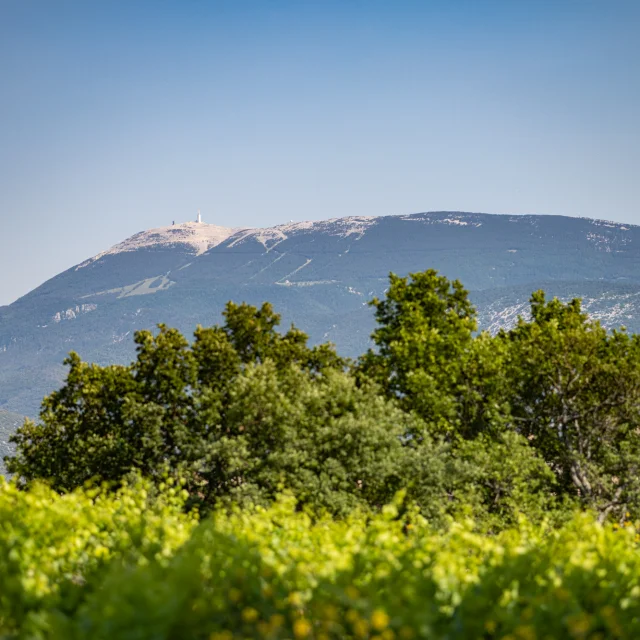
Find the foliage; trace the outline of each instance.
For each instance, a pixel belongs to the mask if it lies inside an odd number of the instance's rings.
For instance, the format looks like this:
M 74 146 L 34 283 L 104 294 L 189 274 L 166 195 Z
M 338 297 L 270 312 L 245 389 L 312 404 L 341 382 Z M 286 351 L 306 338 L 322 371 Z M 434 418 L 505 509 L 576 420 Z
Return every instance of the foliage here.
M 192 345 L 176 330 L 161 326 L 158 334 L 137 333 L 138 357 L 130 366 L 101 367 L 84 363 L 73 353 L 67 361 L 71 367 L 64 387 L 44 400 L 40 426 L 27 421 L 14 437 L 19 453 L 7 463 L 23 485 L 36 478 L 47 479 L 56 490 L 72 490 L 90 479 L 117 483 L 134 471 L 158 482 L 169 472 L 184 478 L 190 495 L 189 505 L 209 509 L 217 502 L 267 505 L 282 488 L 291 491 L 301 505 L 343 516 L 354 510 L 380 509 L 400 488 L 407 488 L 410 500 L 435 524 L 447 513 L 473 513 L 480 524 L 492 530 L 512 521 L 520 510 L 535 520 L 554 507 L 542 478 L 545 470 L 533 452 L 518 446 L 506 456 L 504 442 L 470 442 L 463 451 L 440 441 L 417 414 L 404 411 L 393 398 L 385 398 L 376 382 L 361 380 L 358 385 L 329 345 L 307 348 L 305 335 L 294 328 L 282 335 L 274 331 L 279 319 L 266 304 L 260 309 L 229 303 L 224 327 L 198 328 Z M 528 487 L 531 500 L 522 499 L 522 487 Z M 480 457 L 487 469 L 479 469 L 475 457 Z
M 419 420 L 401 411 L 369 388 L 357 388 L 352 378 L 343 372 L 331 371 L 316 380 L 294 366 L 277 368 L 271 360 L 261 364 L 249 366 L 230 389 L 225 409 L 225 418 L 201 468 L 202 488 L 207 503 L 210 496 L 224 497 L 227 502 L 267 504 L 282 487 L 291 490 L 302 505 L 308 505 L 340 515 L 345 515 L 355 508 L 380 507 L 392 498 L 396 491 L 407 484 L 414 469 L 413 462 L 416 446 L 402 442 L 410 434 L 421 430 Z M 436 459 L 434 443 L 425 440 L 421 442 L 420 453 L 432 461 L 433 467 L 422 481 L 435 492 L 437 483 L 442 484 L 442 464 Z
M 501 375 L 503 356 L 501 347 L 484 334 L 474 339 L 476 328 L 476 312 L 468 298 L 468 293 L 459 281 L 451 281 L 432 270 L 403 277 L 390 274 L 390 285 L 384 300 L 375 299 L 371 302 L 378 325 L 372 336 L 377 350 L 369 350 L 359 361 L 357 371 L 359 377 L 375 380 L 390 397 L 397 398 L 405 409 L 416 412 L 429 423 L 434 432 L 469 437 L 498 428 L 502 417 L 505 380 Z
M 125 486 L 115 493 L 97 488 L 83 489 L 61 496 L 41 484 L 33 484 L 27 492 L 0 478 L 0 572 L 2 586 L 0 590 L 0 637 L 47 637 L 52 615 L 74 607 L 91 591 L 89 581 L 96 580 L 116 558 L 124 559 L 132 565 L 167 558 L 187 539 L 196 522 L 195 517 L 183 514 L 183 497 L 179 487 L 168 487 L 158 495 L 156 489 L 147 482 L 137 482 L 132 486 Z
M 579 300 L 564 304 L 556 299 L 548 301 L 540 290 L 531 299 L 532 320 L 528 323 L 521 319 L 515 329 L 500 336 L 509 349 L 509 402 L 516 427 L 541 454 L 555 472 L 563 491 L 578 498 L 585 506 L 597 510 L 602 518 L 612 515 L 623 521 L 627 511 L 639 512 L 640 502 L 640 337 L 618 330 L 610 334 L 596 321 L 591 320 L 582 312 Z
M 225 312 L 226 326 L 197 330 L 193 346 L 176 330 L 160 325 L 157 335 L 145 330 L 136 333 L 137 359 L 132 365 L 102 367 L 84 362 L 73 352 L 66 361 L 69 371 L 65 385 L 44 400 L 39 425 L 27 420 L 12 438 L 17 447 L 16 456 L 7 459 L 7 469 L 26 483 L 34 479 L 45 479 L 57 490 L 71 490 L 92 479 L 116 482 L 135 470 L 150 478 L 161 478 L 169 469 L 196 482 L 195 474 L 201 476 L 202 468 L 223 435 L 225 419 L 238 380 L 249 365 L 271 361 L 281 367 L 294 366 L 309 376 L 317 376 L 328 370 L 340 370 L 345 366 L 330 345 L 308 348 L 306 335 L 294 328 L 282 335 L 275 331 L 280 319 L 268 303 L 259 308 L 229 303 Z
M 555 489 L 561 502 L 578 500 L 583 506 L 596 510 L 602 520 L 610 516 L 621 522 L 627 511 L 640 516 L 640 338 L 621 330 L 610 333 L 583 313 L 578 299 L 565 304 L 556 299 L 546 301 L 543 292 L 535 292 L 531 299 L 531 320 L 520 318 L 516 327 L 493 337 L 485 333 L 475 334 L 475 312 L 462 285 L 431 270 L 404 278 L 392 275 L 385 300 L 373 300 L 378 326 L 372 337 L 378 348 L 362 356 L 355 371 L 360 380 L 374 379 L 390 398 L 396 398 L 405 410 L 417 412 L 425 421 L 431 433 L 443 433 L 459 447 L 459 459 L 464 461 L 470 442 L 482 442 L 495 448 L 508 430 L 523 435 L 548 466 L 541 478 L 550 470 L 557 476 Z M 478 480 L 471 489 L 477 494 L 487 482 L 479 480 L 491 465 L 479 465 L 480 455 L 472 466 Z M 525 490 L 516 501 L 531 506 L 539 497 Z
M 146 331 L 136 333 L 137 359 L 129 366 L 98 367 L 70 354 L 66 385 L 45 399 L 39 425 L 26 421 L 13 438 L 18 451 L 6 464 L 22 486 L 42 478 L 58 491 L 70 491 L 93 479 L 117 484 L 134 472 L 159 483 L 167 473 L 184 478 L 191 506 L 210 509 L 217 503 L 267 505 L 281 489 L 291 491 L 301 506 L 344 517 L 354 510 L 379 510 L 400 488 L 433 524 L 447 514 L 472 514 L 478 526 L 493 532 L 515 523 L 520 512 L 536 523 L 549 512 L 558 518 L 575 504 L 595 510 L 601 520 L 640 517 L 640 338 L 621 331 L 609 333 L 582 313 L 579 302 L 546 301 L 542 292 L 532 295 L 530 320 L 520 319 L 515 328 L 495 336 L 476 332 L 475 311 L 463 286 L 431 270 L 402 277 L 391 274 L 386 298 L 372 300 L 378 325 L 373 335 L 374 347 L 349 369 L 330 344 L 308 347 L 306 335 L 294 327 L 279 333 L 280 318 L 266 302 L 261 308 L 228 303 L 224 325 L 197 329 L 192 345 L 179 331 L 161 325 L 157 334 Z
M 270 306 L 228 305 L 223 326 L 197 329 L 192 345 L 176 330 L 160 325 L 158 333 L 137 333 L 138 357 L 130 366 L 98 367 L 70 354 L 67 383 L 44 401 L 39 425 L 26 421 L 13 439 L 18 453 L 6 461 L 16 480 L 0 483 L 0 638 L 136 638 L 442 638 L 632 638 L 640 635 L 640 539 L 630 521 L 640 518 L 640 338 L 622 330 L 609 333 L 583 313 L 578 300 L 566 304 L 537 292 L 531 299 L 531 318 L 496 336 L 476 332 L 475 313 L 462 286 L 430 271 L 404 278 L 392 275 L 386 300 L 373 300 L 379 325 L 373 337 L 376 346 L 349 369 L 329 344 L 311 347 L 300 330 L 277 331 L 279 319 Z M 98 489 L 84 486 L 91 478 L 108 483 Z
M 451 494 L 456 496 L 457 506 L 450 511 L 457 515 L 470 514 L 484 530 L 494 532 L 517 523 L 519 517 L 525 515 L 531 521 L 540 522 L 544 520 L 560 522 L 577 507 L 567 496 L 561 495 L 555 475 L 539 454 L 533 449 L 522 435 L 507 430 L 495 437 L 480 436 L 473 440 L 464 441 L 452 450 L 448 480 Z
M 372 518 L 354 514 L 341 520 L 312 518 L 287 497 L 269 507 L 217 512 L 196 527 L 169 501 L 157 507 L 144 488 L 126 488 L 117 500 L 89 489 L 60 497 L 41 487 L 24 492 L 4 484 L 0 490 L 3 517 L 0 540 L 3 576 L 10 576 L 1 598 L 0 633 L 4 638 L 81 639 L 233 638 L 536 638 L 634 638 L 640 633 L 640 553 L 634 528 L 599 525 L 591 515 L 579 515 L 555 529 L 522 521 L 494 537 L 475 533 L 473 522 L 462 520 L 437 533 L 412 509 L 400 516 L 401 496 Z

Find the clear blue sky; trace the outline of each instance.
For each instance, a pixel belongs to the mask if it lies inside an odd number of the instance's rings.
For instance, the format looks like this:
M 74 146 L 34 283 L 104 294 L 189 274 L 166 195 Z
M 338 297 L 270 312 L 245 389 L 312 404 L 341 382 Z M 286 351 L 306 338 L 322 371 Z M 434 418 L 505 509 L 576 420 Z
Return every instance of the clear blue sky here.
M 425 0 L 219 1 L 177 0 L 0 0 L 0 304 L 9 302 L 53 275 L 140 230 L 192 218 L 199 207 L 206 221 L 231 226 L 265 226 L 287 221 L 351 215 L 379 215 L 443 209 L 507 213 L 546 213 L 589 216 L 640 223 L 640 0 Z

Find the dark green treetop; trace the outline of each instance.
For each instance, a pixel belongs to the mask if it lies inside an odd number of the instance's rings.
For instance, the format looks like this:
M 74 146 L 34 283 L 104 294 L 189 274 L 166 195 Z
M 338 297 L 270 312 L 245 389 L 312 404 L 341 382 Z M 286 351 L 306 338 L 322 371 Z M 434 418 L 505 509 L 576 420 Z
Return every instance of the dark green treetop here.
M 638 512 L 640 505 L 640 337 L 621 330 L 608 333 L 598 321 L 592 320 L 582 311 L 579 299 L 564 303 L 556 299 L 546 300 L 543 291 L 537 291 L 531 297 L 531 322 L 521 319 L 514 329 L 499 336 L 508 348 L 509 360 L 505 373 L 509 381 L 509 400 L 515 428 L 529 439 L 531 446 L 538 450 L 556 474 L 565 492 L 578 498 L 584 505 L 596 510 L 602 519 L 612 512 L 619 520 L 628 511 Z
M 371 302 L 378 325 L 372 336 L 376 349 L 368 351 L 359 361 L 356 372 L 359 377 L 376 381 L 389 397 L 396 398 L 405 409 L 417 412 L 435 433 L 472 437 L 487 430 L 497 428 L 505 411 L 502 370 L 503 350 L 486 334 L 475 337 L 477 326 L 475 309 L 468 298 L 468 293 L 459 281 L 450 281 L 433 270 L 401 277 L 391 273 L 389 289 L 384 300 L 375 299 Z

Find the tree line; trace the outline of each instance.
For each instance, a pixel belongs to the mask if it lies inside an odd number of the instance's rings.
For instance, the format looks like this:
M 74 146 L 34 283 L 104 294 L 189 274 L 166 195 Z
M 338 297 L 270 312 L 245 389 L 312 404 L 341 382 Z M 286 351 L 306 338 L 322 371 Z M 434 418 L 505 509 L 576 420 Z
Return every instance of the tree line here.
M 337 516 L 379 510 L 403 489 L 406 502 L 436 524 L 448 516 L 470 515 L 490 531 L 512 525 L 521 513 L 533 520 L 562 519 L 578 508 L 594 510 L 599 520 L 626 521 L 640 516 L 640 338 L 621 329 L 609 332 L 583 312 L 579 301 L 547 300 L 542 290 L 532 294 L 530 318 L 520 318 L 514 328 L 493 335 L 478 331 L 476 312 L 462 284 L 430 270 L 403 277 L 391 274 L 385 298 L 371 300 L 376 320 L 372 348 L 354 361 L 341 357 L 330 343 L 310 347 L 307 335 L 295 327 L 280 332 L 280 317 L 267 302 L 260 307 L 228 302 L 220 326 L 196 329 L 192 343 L 178 331 L 160 324 L 157 332 L 140 331 L 135 334 L 137 357 L 130 365 L 99 366 L 85 362 L 73 352 L 65 362 L 70 367 L 64 386 L 44 399 L 38 423 L 27 420 L 12 438 L 17 453 L 4 459 L 18 486 L 26 487 L 35 480 L 46 480 L 55 491 L 68 492 L 89 482 L 108 482 L 116 489 L 128 477 L 139 474 L 159 484 L 168 476 L 180 476 L 189 494 L 188 506 L 206 510 L 218 505 L 267 505 L 284 490 L 292 494 L 300 507 Z

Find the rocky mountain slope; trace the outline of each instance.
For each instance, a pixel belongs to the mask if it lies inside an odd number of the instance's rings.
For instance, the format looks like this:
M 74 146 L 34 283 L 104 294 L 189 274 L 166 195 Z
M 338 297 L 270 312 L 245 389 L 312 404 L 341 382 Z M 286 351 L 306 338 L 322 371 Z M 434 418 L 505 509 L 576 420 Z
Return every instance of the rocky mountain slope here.
M 60 384 L 65 372 L 61 362 L 68 351 L 77 350 L 83 358 L 101 363 L 126 362 L 133 358 L 132 332 L 164 322 L 190 334 L 197 324 L 215 324 L 227 299 L 257 303 L 271 300 L 287 324 L 292 321 L 310 334 L 313 341 L 332 340 L 344 354 L 354 356 L 366 349 L 374 321 L 367 301 L 385 291 L 389 270 L 401 274 L 434 267 L 449 277 L 461 279 L 477 304 L 482 327 L 493 331 L 512 324 L 526 309 L 530 292 L 540 287 L 562 297 L 582 296 L 589 312 L 610 327 L 625 325 L 640 332 L 640 227 L 596 220 L 549 216 L 515 216 L 448 212 L 379 217 L 353 217 L 316 222 L 300 222 L 262 229 L 233 229 L 200 223 L 188 223 L 141 232 L 108 250 L 56 276 L 11 305 L 0 308 L 0 408 L 35 416 L 42 396 Z

